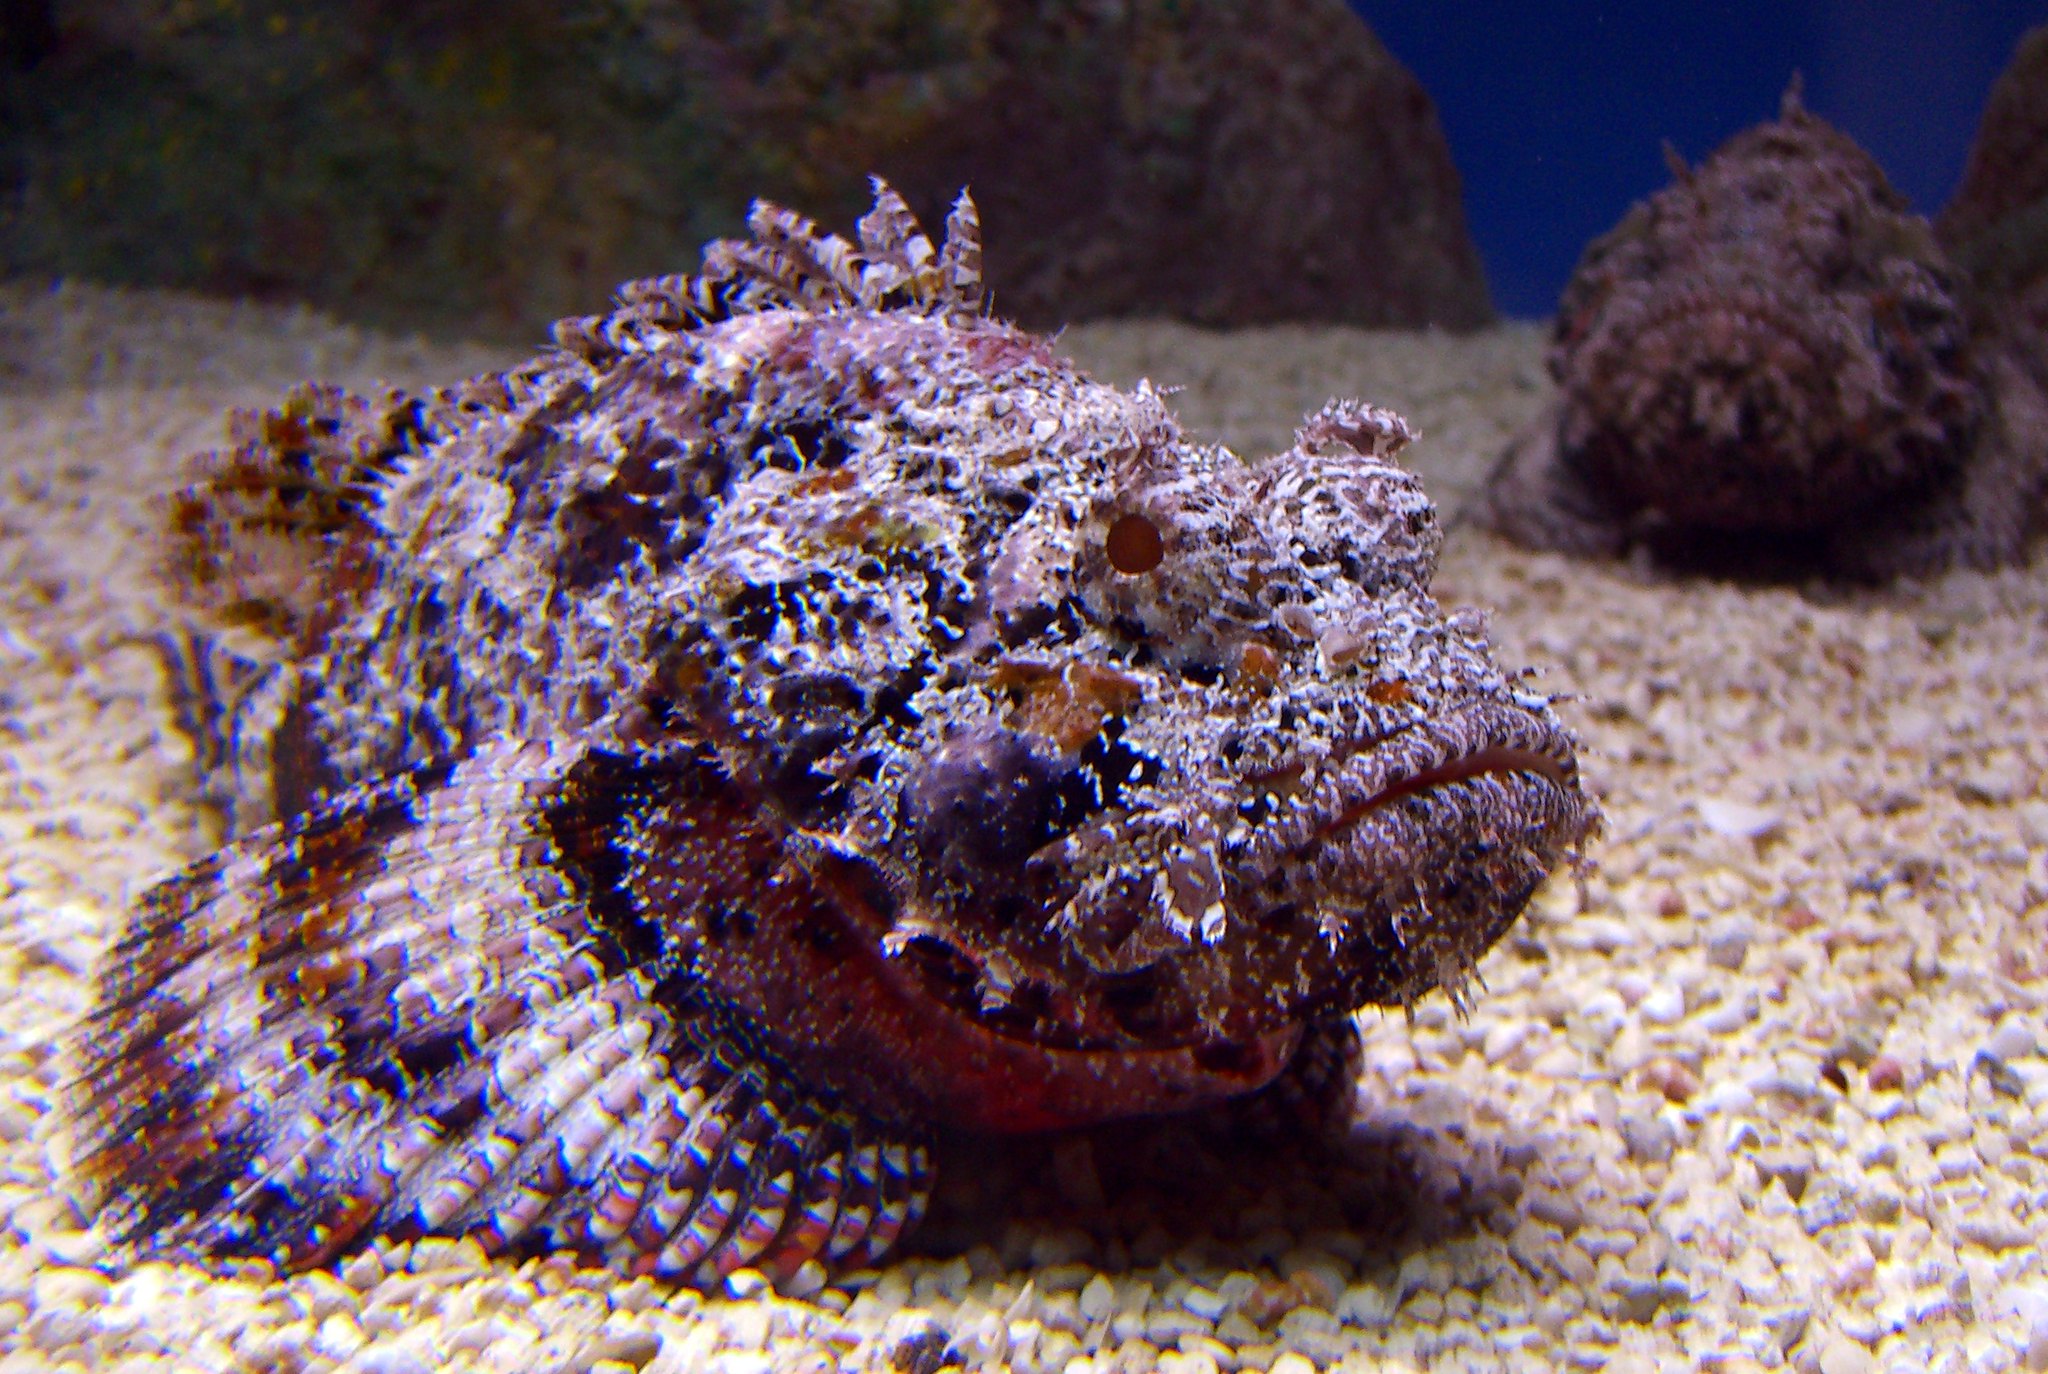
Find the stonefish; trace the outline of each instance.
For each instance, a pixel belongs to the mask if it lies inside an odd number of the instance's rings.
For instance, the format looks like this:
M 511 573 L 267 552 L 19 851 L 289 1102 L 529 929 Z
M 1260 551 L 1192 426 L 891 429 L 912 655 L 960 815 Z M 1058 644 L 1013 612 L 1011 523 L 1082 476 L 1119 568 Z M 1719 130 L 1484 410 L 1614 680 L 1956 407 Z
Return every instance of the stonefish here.
M 1610 556 L 1638 544 L 1681 565 L 1836 575 L 1868 580 L 1933 573 L 1954 565 L 1992 566 L 2019 558 L 2048 511 L 2048 359 L 2039 330 L 1959 267 L 1938 234 L 1889 184 L 1881 167 L 1847 135 L 1804 108 L 1795 79 L 1776 121 L 1742 132 L 1692 169 L 1670 154 L 1675 179 L 1588 247 L 1560 301 L 1548 360 L 1558 399 L 1507 453 L 1478 514 L 1496 529 L 1528 545 Z M 2029 231 L 2017 212 L 1996 233 L 2023 244 Z
M 140 1253 L 249 1256 L 312 1267 L 374 1235 L 471 1234 L 487 1248 L 565 1246 L 630 1269 L 706 1284 L 746 1265 L 799 1292 L 885 1253 L 925 1205 L 934 1131 L 1027 1132 L 1189 1108 L 1260 1091 L 1349 1035 L 1353 1009 L 1452 990 L 1594 822 L 1567 733 L 1546 702 L 1493 663 L 1477 613 L 1442 613 L 1429 595 L 1440 530 L 1418 482 L 1390 459 L 1410 433 L 1390 411 L 1333 403 L 1263 463 L 1189 441 L 1150 386 L 1115 391 L 984 311 L 974 207 L 962 196 L 937 249 L 883 184 L 854 244 L 766 204 L 754 210 L 751 241 L 713 243 L 701 274 L 630 283 L 611 314 L 558 325 L 555 348 L 521 367 L 422 395 L 301 388 L 274 412 L 242 415 L 173 506 L 164 565 L 185 621 L 171 654 L 183 724 L 239 838 L 144 894 L 108 957 L 79 1054 L 75 1161 Z

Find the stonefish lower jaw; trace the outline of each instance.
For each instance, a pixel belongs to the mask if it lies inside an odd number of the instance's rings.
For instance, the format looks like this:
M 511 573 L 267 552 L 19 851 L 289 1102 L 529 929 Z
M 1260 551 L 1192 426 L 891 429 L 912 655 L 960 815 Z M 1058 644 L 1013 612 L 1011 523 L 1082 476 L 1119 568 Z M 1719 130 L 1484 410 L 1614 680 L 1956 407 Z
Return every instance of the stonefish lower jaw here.
M 1071 1099 L 984 1093 L 985 1080 L 970 1072 L 944 1090 L 946 1119 L 987 1129 L 1070 1125 L 1104 1116 L 1168 1111 L 1241 1094 L 1272 1080 L 1306 1032 L 1370 1004 L 1409 1005 L 1439 986 L 1461 997 L 1480 956 L 1504 932 L 1555 866 L 1584 840 L 1596 817 L 1578 788 L 1570 738 L 1548 715 L 1507 701 L 1485 700 L 1448 710 L 1440 718 L 1388 724 L 1366 737 L 1338 740 L 1313 763 L 1296 755 L 1243 773 L 1212 812 L 1140 807 L 1042 847 L 997 885 L 1020 899 L 999 909 L 911 915 L 897 907 L 887 945 L 918 978 L 918 996 L 950 1007 L 965 1022 L 1089 1056 L 1083 1089 Z M 1120 1105 L 1105 1112 L 1095 1090 L 1114 1078 Z M 1149 1065 L 1142 1084 L 1113 1077 L 1116 1066 Z

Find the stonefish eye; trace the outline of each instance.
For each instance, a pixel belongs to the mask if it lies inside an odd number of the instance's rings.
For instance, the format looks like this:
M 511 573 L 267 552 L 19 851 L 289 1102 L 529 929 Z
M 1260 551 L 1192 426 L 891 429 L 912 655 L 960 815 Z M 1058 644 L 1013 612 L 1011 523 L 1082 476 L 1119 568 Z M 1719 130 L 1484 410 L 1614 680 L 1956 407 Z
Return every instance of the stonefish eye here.
M 1127 575 L 1139 575 L 1151 572 L 1163 561 L 1165 550 L 1164 538 L 1156 522 L 1141 514 L 1131 513 L 1118 518 L 1106 532 L 1104 550 L 1110 564 L 1117 572 Z

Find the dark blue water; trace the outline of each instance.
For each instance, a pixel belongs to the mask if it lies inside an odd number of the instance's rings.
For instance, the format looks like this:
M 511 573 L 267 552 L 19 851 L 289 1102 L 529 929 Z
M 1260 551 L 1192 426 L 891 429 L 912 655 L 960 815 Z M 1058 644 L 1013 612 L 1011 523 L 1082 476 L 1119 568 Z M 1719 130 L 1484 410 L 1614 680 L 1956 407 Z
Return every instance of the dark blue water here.
M 1957 179 L 1988 88 L 2026 27 L 2048 21 L 2048 0 L 1799 0 L 1731 5 L 1525 4 L 1504 0 L 1448 5 L 1399 0 L 1351 0 L 1386 45 L 1415 72 L 1435 100 L 1462 177 L 1471 230 L 1483 256 L 1498 310 L 1517 317 L 1548 314 L 1583 245 L 1667 179 L 1660 148 L 1667 137 L 1693 162 L 1737 130 L 1772 116 L 1790 73 L 1804 73 L 1807 107 L 1845 128 L 1876 156 L 1898 188 L 1929 214 L 1941 206 Z

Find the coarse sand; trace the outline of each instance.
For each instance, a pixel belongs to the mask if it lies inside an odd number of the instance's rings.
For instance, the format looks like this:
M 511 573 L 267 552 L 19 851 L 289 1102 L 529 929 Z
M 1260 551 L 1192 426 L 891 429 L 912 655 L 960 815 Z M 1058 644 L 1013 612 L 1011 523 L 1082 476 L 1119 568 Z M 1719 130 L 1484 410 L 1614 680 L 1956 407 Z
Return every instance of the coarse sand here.
M 2043 1021 L 2048 900 L 2048 566 L 1869 590 L 1680 580 L 1638 564 L 1589 564 L 1518 552 L 1470 528 L 1453 528 L 1437 584 L 1443 601 L 1487 606 L 1504 660 L 1533 664 L 1587 744 L 1586 773 L 1609 818 L 1583 872 L 1559 876 L 1481 969 L 1487 988 L 1463 1017 L 1439 995 L 1408 1016 L 1368 1011 L 1357 1124 L 1335 1148 L 1272 1147 L 1232 1165 L 1199 1135 L 1125 1128 L 1037 1148 L 1036 1162 L 967 1170 L 913 1253 L 798 1302 L 777 1298 L 744 1272 L 718 1296 L 578 1268 L 567 1256 L 492 1262 L 470 1243 L 386 1244 L 307 1275 L 121 1262 L 72 1196 L 58 1101 L 97 959 L 135 893 L 218 838 L 195 803 L 147 637 L 154 625 L 146 529 L 181 456 L 219 442 L 226 407 L 271 402 L 293 381 L 431 383 L 509 361 L 497 351 L 382 339 L 297 311 L 91 287 L 0 286 L 0 1020 L 0 1369 L 493 1370 L 1041 1369 L 1797 1369 L 1817 1372 L 2048 1369 L 2048 1027 Z M 1188 426 L 1253 456 L 1279 448 L 1300 416 L 1334 394 L 1394 405 L 1425 432 L 1409 457 L 1451 513 L 1545 396 L 1539 329 L 1519 324 L 1465 337 L 1290 327 L 1226 335 L 1130 323 L 1070 330 L 1062 345 L 1103 378 L 1164 384 Z

